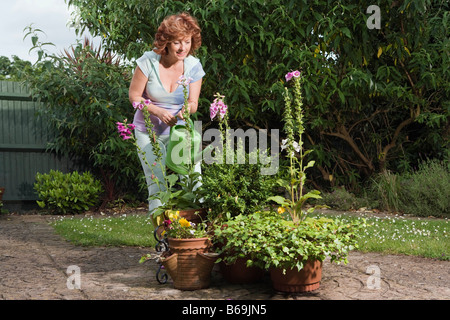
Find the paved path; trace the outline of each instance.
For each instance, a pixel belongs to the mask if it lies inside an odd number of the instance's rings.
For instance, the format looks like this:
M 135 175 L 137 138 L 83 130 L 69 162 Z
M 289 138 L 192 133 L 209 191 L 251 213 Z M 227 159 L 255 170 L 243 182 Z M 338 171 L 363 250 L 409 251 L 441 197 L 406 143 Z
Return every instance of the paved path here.
M 218 271 L 213 270 L 211 288 L 194 291 L 182 291 L 174 289 L 169 281 L 166 285 L 159 284 L 155 279 L 156 262 L 138 263 L 140 256 L 153 249 L 130 247 L 102 247 L 88 248 L 75 246 L 53 233 L 53 229 L 47 223 L 49 217 L 34 215 L 10 216 L 0 216 L 0 299 L 8 300 L 61 299 L 77 300 L 132 299 L 177 299 L 188 300 L 192 299 L 235 300 L 241 299 L 256 300 L 333 300 L 337 299 L 352 300 L 394 300 L 415 299 L 428 300 L 433 299 L 450 300 L 450 262 L 414 257 L 355 252 L 351 253 L 348 265 L 337 265 L 325 260 L 321 286 L 316 292 L 304 294 L 284 294 L 272 291 L 269 277 L 258 283 L 250 285 L 232 285 L 225 282 Z M 69 276 L 66 272 L 69 266 L 79 267 L 81 288 L 68 289 L 77 283 L 68 281 Z M 379 272 L 379 287 L 375 272 Z

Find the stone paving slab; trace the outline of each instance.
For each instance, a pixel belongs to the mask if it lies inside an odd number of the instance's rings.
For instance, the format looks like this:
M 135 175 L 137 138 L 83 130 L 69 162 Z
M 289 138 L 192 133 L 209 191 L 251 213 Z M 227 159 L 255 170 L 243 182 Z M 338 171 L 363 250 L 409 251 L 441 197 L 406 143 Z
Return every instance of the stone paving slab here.
M 312 293 L 296 294 L 288 294 L 276 292 L 272 289 L 268 275 L 260 282 L 249 285 L 235 285 L 227 283 L 215 267 L 210 288 L 196 291 L 181 291 L 173 288 L 170 279 L 166 285 L 159 284 L 156 280 L 157 263 L 153 260 L 139 265 L 139 258 L 153 249 L 132 247 L 82 247 L 73 245 L 54 233 L 52 227 L 48 225 L 48 217 L 38 215 L 0 216 L 0 299 L 9 300 L 183 300 L 373 300 L 450 300 L 450 262 L 424 258 L 373 253 L 351 252 L 348 265 L 332 264 L 326 259 L 323 268 L 323 277 L 320 288 Z M 68 274 L 67 269 L 72 266 L 78 267 L 80 288 L 77 288 L 74 274 Z

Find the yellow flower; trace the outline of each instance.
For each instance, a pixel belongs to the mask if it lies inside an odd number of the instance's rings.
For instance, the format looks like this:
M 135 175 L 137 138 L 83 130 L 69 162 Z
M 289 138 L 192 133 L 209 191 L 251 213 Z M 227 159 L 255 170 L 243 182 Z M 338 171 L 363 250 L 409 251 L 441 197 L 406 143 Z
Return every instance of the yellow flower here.
M 180 225 L 183 227 L 190 227 L 190 222 L 185 219 L 186 218 L 181 218 L 179 221 Z
M 179 216 L 179 211 L 168 210 L 167 212 L 166 210 L 166 214 L 169 219 L 173 221 L 177 220 Z
M 285 208 L 281 207 L 278 207 L 277 213 L 278 212 L 280 214 L 284 213 L 285 212 Z

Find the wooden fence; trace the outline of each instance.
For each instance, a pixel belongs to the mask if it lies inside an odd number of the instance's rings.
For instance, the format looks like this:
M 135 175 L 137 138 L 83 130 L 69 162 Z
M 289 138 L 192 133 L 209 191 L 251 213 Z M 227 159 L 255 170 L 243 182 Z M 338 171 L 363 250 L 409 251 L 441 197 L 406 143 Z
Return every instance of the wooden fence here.
M 70 172 L 74 166 L 68 158 L 59 157 L 55 154 L 47 151 L 47 144 L 50 138 L 48 128 L 45 120 L 37 116 L 37 103 L 32 100 L 28 91 L 20 83 L 9 81 L 0 81 L 0 186 L 5 188 L 3 199 L 6 210 L 9 205 L 27 202 L 33 202 L 38 199 L 34 190 L 35 176 L 37 172 L 46 173 L 52 169 L 64 172 Z

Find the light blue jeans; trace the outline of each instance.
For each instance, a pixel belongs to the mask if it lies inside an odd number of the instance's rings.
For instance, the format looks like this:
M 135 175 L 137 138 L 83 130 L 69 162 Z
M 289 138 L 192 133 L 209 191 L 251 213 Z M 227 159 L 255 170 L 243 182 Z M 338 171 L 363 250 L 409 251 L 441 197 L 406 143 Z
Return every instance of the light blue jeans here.
M 164 182 L 163 184 L 164 175 L 158 162 L 156 166 L 151 165 L 156 161 L 156 157 L 153 152 L 153 148 L 148 133 L 137 130 L 135 130 L 135 136 L 139 147 L 145 154 L 138 153 L 144 172 L 148 188 L 149 197 L 160 191 L 160 187 L 165 190 Z M 163 168 L 165 168 L 166 149 L 170 140 L 170 135 L 157 135 L 157 141 L 161 147 L 162 157 L 161 163 Z M 152 214 L 154 210 L 163 204 L 158 198 L 153 200 L 149 200 L 149 213 Z M 201 162 L 198 162 L 194 167 L 194 171 L 201 173 Z M 151 178 L 153 173 L 161 183 L 159 185 Z M 198 183 L 195 188 L 196 190 L 202 183 Z M 149 165 L 153 167 L 153 172 L 149 166 Z M 147 162 L 147 164 L 144 159 L 144 155 Z

